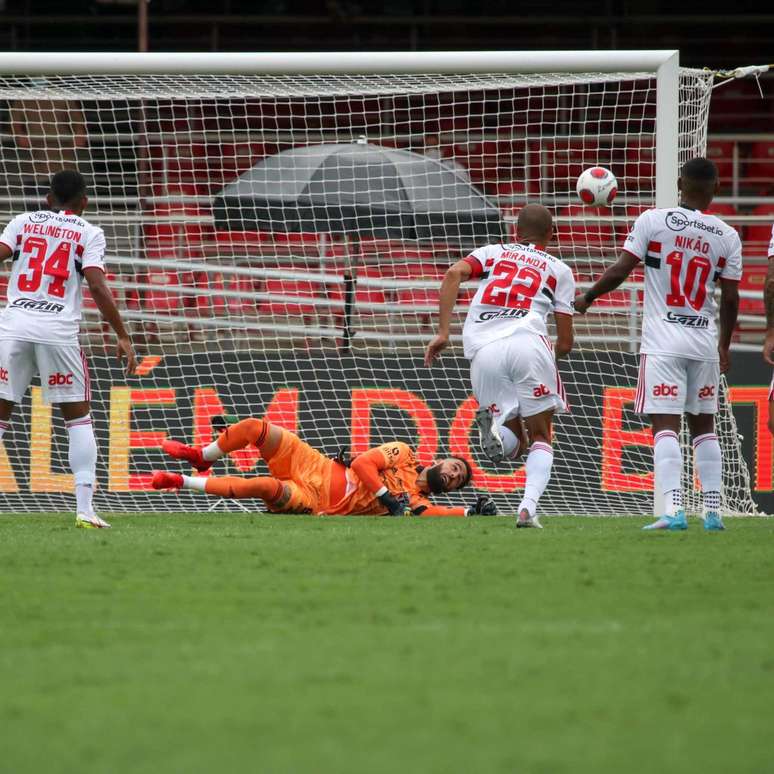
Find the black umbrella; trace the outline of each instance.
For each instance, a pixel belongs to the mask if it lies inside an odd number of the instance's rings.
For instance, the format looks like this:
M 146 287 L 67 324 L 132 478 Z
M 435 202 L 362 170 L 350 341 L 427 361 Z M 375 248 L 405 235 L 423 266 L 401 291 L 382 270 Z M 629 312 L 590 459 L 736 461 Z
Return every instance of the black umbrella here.
M 432 158 L 408 151 L 368 144 L 362 140 L 355 143 L 315 145 L 290 149 L 264 159 L 218 193 L 214 202 L 215 225 L 217 229 L 340 233 L 357 236 L 372 236 L 377 238 L 455 242 L 468 247 L 502 239 L 505 229 L 499 210 L 455 170 Z

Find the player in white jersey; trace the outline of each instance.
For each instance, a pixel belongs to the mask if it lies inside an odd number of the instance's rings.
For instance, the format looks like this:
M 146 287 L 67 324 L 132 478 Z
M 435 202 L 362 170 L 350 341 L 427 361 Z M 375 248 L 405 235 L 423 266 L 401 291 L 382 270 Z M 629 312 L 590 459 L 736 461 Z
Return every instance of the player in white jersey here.
M 683 166 L 678 183 L 681 203 L 677 207 L 648 210 L 638 217 L 615 264 L 607 269 L 590 290 L 576 298 L 575 309 L 582 314 L 595 299 L 620 285 L 637 265 L 644 263 L 644 309 L 635 410 L 650 415 L 654 437 L 654 468 L 657 482 L 664 494 L 665 514 L 644 529 L 687 529 L 681 489 L 682 459 L 679 437 L 681 415 L 685 412 L 693 441 L 695 464 L 702 488 L 704 529 L 723 530 L 720 512 L 722 474 L 720 445 L 714 431 L 714 417 L 717 412 L 720 373 L 725 373 L 729 365 L 729 348 L 738 313 L 738 283 L 742 275 L 741 243 L 737 232 L 720 219 L 704 212 L 719 189 L 715 164 L 704 158 L 693 158 Z M 721 289 L 719 341 L 715 318 L 718 309 L 713 295 L 718 281 Z
M 553 235 L 551 213 L 541 205 L 529 204 L 520 211 L 517 224 L 517 244 L 488 244 L 447 269 L 440 291 L 438 333 L 426 348 L 425 363 L 428 367 L 448 344 L 451 315 L 461 282 L 478 278 L 482 280 L 469 308 L 463 330 L 464 354 L 471 362 L 471 379 L 473 391 L 479 403 L 476 419 L 484 452 L 495 462 L 517 459 L 527 444 L 525 425 L 531 444 L 526 463 L 526 483 L 517 521 L 518 527 L 541 527 L 536 514 L 538 501 L 549 481 L 553 461 L 552 422 L 554 413 L 568 410 L 565 394 L 555 361 L 570 352 L 573 342 L 572 314 L 575 285 L 571 269 L 543 249 Z M 557 331 L 556 347 L 549 341 L 546 320 L 549 313 L 554 313 Z
M 66 423 L 69 439 L 69 461 L 75 480 L 76 526 L 105 528 L 111 526 L 95 514 L 92 506 L 97 450 L 89 411 L 91 392 L 87 362 L 78 342 L 82 297 L 82 282 L 85 278 L 97 307 L 118 337 L 118 356 L 127 360 L 127 374 L 136 368 L 133 347 L 105 280 L 104 264 L 105 240 L 102 230 L 88 223 L 81 215 L 87 204 L 85 180 L 78 172 L 67 170 L 54 174 L 47 200 L 49 209 L 19 214 L 7 225 L 0 236 L 0 260 L 13 259 L 7 294 L 7 305 L 0 316 L 0 438 L 9 427 L 8 423 L 15 405 L 22 400 L 33 376 L 39 373 L 44 401 L 58 405 Z
M 764 358 L 770 365 L 774 366 L 774 225 L 772 225 L 772 232 L 768 250 L 768 267 L 766 281 L 764 289 L 764 300 L 767 322 L 767 329 L 763 352 Z M 769 392 L 768 425 L 770 432 L 774 435 L 774 378 L 773 376 Z

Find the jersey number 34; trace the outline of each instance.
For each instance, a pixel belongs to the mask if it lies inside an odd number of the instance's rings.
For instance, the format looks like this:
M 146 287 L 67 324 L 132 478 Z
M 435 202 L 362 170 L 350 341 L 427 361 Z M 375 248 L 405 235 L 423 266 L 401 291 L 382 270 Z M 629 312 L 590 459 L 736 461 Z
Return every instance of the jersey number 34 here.
M 48 244 L 46 240 L 40 237 L 30 236 L 24 242 L 22 249 L 22 254 L 27 257 L 26 267 L 29 273 L 20 273 L 18 280 L 18 287 L 21 292 L 34 292 L 38 290 L 44 276 L 52 278 L 47 290 L 49 295 L 61 298 L 65 296 L 65 283 L 70 275 L 69 263 L 70 259 L 72 244 L 66 241 L 60 242 L 54 250 L 47 256 Z

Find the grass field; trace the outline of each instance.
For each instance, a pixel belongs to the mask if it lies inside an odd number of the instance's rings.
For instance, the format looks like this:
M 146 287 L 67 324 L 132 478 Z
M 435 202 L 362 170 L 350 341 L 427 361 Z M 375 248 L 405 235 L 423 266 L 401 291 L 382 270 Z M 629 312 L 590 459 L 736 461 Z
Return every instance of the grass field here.
M 420 520 L 223 515 L 117 516 L 111 532 L 75 530 L 69 516 L 0 517 L 0 772 L 327 772 L 368 774 L 386 772 L 616 772 L 771 772 L 774 768 L 774 551 L 774 520 L 734 520 L 725 534 L 705 534 L 695 523 L 683 534 L 642 534 L 639 519 L 546 518 L 546 530 L 517 531 L 507 519 Z

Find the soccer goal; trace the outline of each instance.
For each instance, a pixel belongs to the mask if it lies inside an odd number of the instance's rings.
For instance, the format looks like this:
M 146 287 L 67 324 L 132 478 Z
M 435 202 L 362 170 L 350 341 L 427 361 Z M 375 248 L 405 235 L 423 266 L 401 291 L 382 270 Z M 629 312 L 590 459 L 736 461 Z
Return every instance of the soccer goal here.
M 165 436 L 201 444 L 234 418 L 263 414 L 331 455 L 343 446 L 356 452 L 396 437 L 414 445 L 423 464 L 446 452 L 466 455 L 474 466 L 476 487 L 493 493 L 504 512 L 515 507 L 524 472 L 507 464 L 496 468 L 479 454 L 470 432 L 475 407 L 459 339 L 432 371 L 422 366 L 422 350 L 432 334 L 439 286 L 444 270 L 476 245 L 513 239 L 515 215 L 526 201 L 541 201 L 556 214 L 553 251 L 571 266 L 581 288 L 612 259 L 632 219 L 645 207 L 676 205 L 678 163 L 705 150 L 711 75 L 679 67 L 677 51 L 603 52 L 489 52 L 262 54 L 0 54 L 0 97 L 7 106 L 0 167 L 3 220 L 40 204 L 48 175 L 62 166 L 77 166 L 90 179 L 91 202 L 86 217 L 106 231 L 109 277 L 142 357 L 139 373 L 126 381 L 115 364 L 109 335 L 87 301 L 82 342 L 91 365 L 94 417 L 100 452 L 97 503 L 104 511 L 203 510 L 207 500 L 148 490 L 153 468 L 177 468 L 158 449 Z M 633 409 L 642 279 L 636 276 L 578 322 L 577 350 L 560 366 L 573 411 L 557 421 L 555 474 L 540 507 L 550 514 L 647 514 L 652 512 L 651 438 Z M 0 507 L 3 511 L 68 509 L 71 501 L 64 431 L 36 389 L 18 412 L 0 450 Z M 728 403 L 722 400 L 719 433 L 725 455 L 725 509 L 738 513 L 753 512 L 747 468 Z M 621 190 L 611 209 L 581 208 L 573 193 L 580 170 L 597 163 L 614 170 Z M 257 452 L 246 449 L 219 464 L 236 475 L 262 469 Z M 458 334 L 473 287 L 464 292 L 455 317 Z

